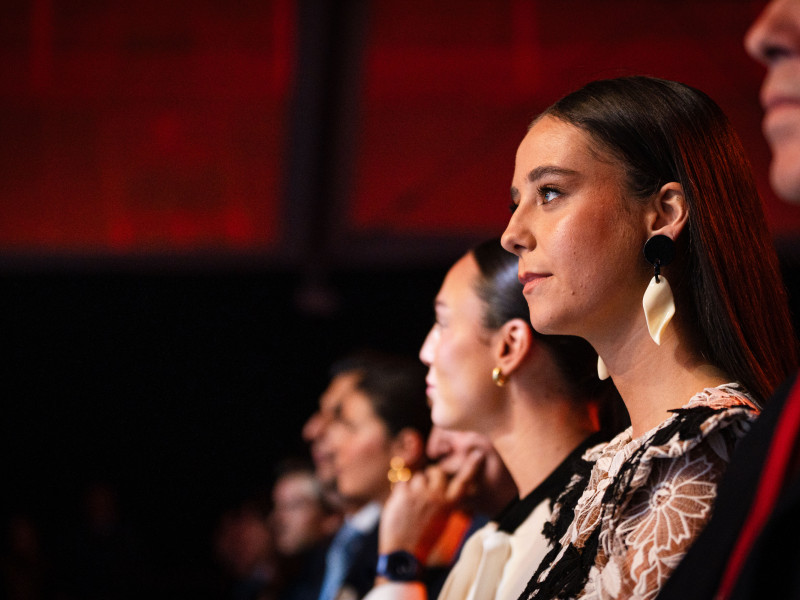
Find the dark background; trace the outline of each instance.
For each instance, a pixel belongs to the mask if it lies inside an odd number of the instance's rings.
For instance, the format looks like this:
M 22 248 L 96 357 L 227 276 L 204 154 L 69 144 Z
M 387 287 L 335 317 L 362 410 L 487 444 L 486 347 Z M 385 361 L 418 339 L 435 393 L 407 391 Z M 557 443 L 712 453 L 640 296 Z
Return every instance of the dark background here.
M 514 153 L 530 119 L 559 96 L 592 78 L 638 73 L 678 79 L 702 88 L 720 103 L 740 133 L 753 164 L 795 307 L 800 209 L 778 203 L 767 184 L 768 150 L 761 135 L 758 90 L 763 71 L 742 50 L 743 33 L 765 3 L 751 0 L 524 0 L 367 2 L 218 0 L 192 1 L 9 0 L 0 9 L 0 333 L 4 356 L 0 373 L 3 395 L 0 448 L 5 473 L 1 517 L 27 513 L 39 524 L 47 548 L 58 548 L 80 516 L 81 497 L 89 482 L 107 481 L 118 491 L 125 517 L 136 532 L 155 573 L 153 588 L 176 597 L 213 597 L 212 533 L 222 511 L 269 489 L 275 466 L 284 457 L 305 454 L 299 431 L 327 382 L 327 368 L 337 357 L 364 346 L 415 355 L 432 321 L 432 300 L 449 265 L 473 243 L 503 232 Z
M 303 282 L 292 273 L 251 271 L 152 273 L 108 272 L 13 274 L 2 277 L 2 336 L 8 349 L 1 374 L 6 402 L 0 435 L 7 472 L 3 507 L 6 517 L 20 513 L 33 516 L 42 526 L 45 544 L 58 549 L 80 519 L 82 496 L 90 482 L 106 482 L 118 491 L 125 520 L 133 526 L 157 579 L 156 589 L 208 594 L 216 569 L 211 538 L 222 512 L 249 498 L 262 498 L 272 480 L 275 464 L 281 458 L 307 455 L 298 433 L 327 383 L 327 366 L 345 353 L 365 345 L 402 353 L 416 353 L 431 321 L 431 302 L 444 272 L 437 269 L 417 270 L 394 268 L 385 272 L 351 271 L 333 275 L 331 284 L 341 308 L 334 316 L 313 315 L 299 308 L 295 297 Z

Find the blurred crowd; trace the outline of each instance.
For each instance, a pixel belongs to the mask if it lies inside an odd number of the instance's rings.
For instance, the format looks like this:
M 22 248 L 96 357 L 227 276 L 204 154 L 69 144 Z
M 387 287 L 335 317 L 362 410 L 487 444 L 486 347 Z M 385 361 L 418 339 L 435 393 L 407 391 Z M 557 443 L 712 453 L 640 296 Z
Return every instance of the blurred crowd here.
M 7 600 L 106 600 L 148 597 L 184 596 L 191 593 L 196 597 L 241 600 L 302 598 L 307 575 L 325 567 L 323 554 L 326 542 L 341 523 L 341 513 L 327 502 L 310 461 L 301 457 L 284 460 L 272 479 L 271 494 L 257 493 L 223 510 L 214 523 L 208 523 L 207 558 L 185 573 L 175 564 L 173 570 L 158 563 L 158 544 L 145 535 L 141 526 L 125 515 L 125 502 L 116 486 L 100 481 L 87 485 L 80 497 L 79 516 L 69 525 L 54 528 L 49 521 L 22 511 L 16 511 L 6 517 L 2 530 L 3 540 L 0 558 L 0 598 Z

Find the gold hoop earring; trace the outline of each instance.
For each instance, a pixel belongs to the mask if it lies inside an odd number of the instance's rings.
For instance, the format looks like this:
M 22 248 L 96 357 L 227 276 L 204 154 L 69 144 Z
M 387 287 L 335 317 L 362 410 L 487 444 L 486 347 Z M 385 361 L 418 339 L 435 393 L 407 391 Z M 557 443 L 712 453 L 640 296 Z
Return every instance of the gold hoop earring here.
M 507 381 L 507 377 L 503 373 L 501 367 L 498 366 L 493 369 L 492 374 L 492 379 L 497 387 L 503 387 Z
M 390 468 L 387 474 L 387 478 L 392 484 L 403 481 L 408 481 L 411 477 L 411 470 L 406 466 L 403 457 L 396 456 L 391 458 L 390 463 Z

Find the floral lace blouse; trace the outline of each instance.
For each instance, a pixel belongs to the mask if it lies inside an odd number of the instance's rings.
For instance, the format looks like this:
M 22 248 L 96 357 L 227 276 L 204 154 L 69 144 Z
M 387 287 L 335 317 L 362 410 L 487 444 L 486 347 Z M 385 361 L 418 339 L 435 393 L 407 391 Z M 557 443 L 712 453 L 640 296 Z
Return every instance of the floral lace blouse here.
M 653 599 L 710 517 L 718 482 L 729 460 L 729 455 L 736 443 L 749 429 L 751 422 L 758 414 L 753 402 L 737 383 L 704 390 L 690 399 L 689 403 L 660 425 L 639 438 L 632 439 L 630 427 L 607 443 L 587 450 L 581 470 L 574 476 L 569 488 L 558 500 L 545 531 L 555 545 L 539 567 L 520 598 Z

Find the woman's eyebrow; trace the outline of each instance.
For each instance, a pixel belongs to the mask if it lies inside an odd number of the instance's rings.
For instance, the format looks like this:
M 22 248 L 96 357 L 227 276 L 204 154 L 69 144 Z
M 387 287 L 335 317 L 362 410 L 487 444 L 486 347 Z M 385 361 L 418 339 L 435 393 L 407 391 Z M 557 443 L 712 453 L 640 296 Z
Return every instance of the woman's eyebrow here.
M 527 181 L 532 183 L 545 176 L 550 175 L 570 176 L 577 174 L 577 171 L 555 166 L 545 165 L 534 168 L 527 174 Z
M 579 173 L 575 170 L 555 166 L 545 165 L 534 168 L 527 175 L 526 180 L 530 183 L 534 183 L 538 180 L 548 175 L 569 176 L 573 176 Z M 514 185 L 511 188 L 511 198 L 513 202 L 517 202 L 521 195 L 518 189 Z

